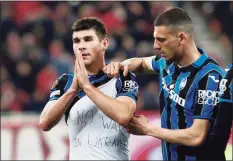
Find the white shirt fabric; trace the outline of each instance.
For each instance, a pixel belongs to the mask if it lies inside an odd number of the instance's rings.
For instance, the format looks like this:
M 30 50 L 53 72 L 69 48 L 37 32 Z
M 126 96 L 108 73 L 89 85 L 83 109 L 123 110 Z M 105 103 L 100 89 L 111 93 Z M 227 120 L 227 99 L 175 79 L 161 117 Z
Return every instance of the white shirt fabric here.
M 67 121 L 68 129 L 70 144 L 70 152 L 69 159 L 72 160 L 129 160 L 129 154 L 128 143 L 129 135 L 125 129 L 120 125 L 116 122 L 111 119 L 102 112 L 87 95 L 83 94 L 78 101 L 73 104 L 70 108 L 70 110 L 67 116 Z M 133 79 L 130 84 L 130 85 L 124 82 L 129 80 L 124 80 L 123 76 L 111 79 L 106 83 L 99 86 L 97 88 L 106 95 L 110 97 L 115 98 L 122 95 L 131 97 L 135 100 L 137 99 L 138 85 Z M 59 91 L 58 86 L 51 89 L 51 95 L 50 100 L 58 99 L 64 92 L 54 92 Z M 69 74 L 68 80 L 72 79 Z M 61 93 L 61 94 L 56 96 L 56 93 Z M 131 76 L 136 77 L 132 73 Z M 66 86 L 67 89 L 67 83 Z

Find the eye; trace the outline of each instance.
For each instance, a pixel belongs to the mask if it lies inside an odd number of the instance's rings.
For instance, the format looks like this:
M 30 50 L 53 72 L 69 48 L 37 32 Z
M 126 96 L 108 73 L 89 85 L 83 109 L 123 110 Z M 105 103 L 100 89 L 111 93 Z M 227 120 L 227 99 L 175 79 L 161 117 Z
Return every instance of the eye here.
M 166 41 L 166 38 L 156 38 L 158 41 L 162 43 Z
M 84 40 L 86 42 L 92 41 L 94 39 L 91 37 L 85 37 Z
M 73 40 L 74 43 L 79 43 L 80 41 L 81 40 L 76 38 L 74 39 Z

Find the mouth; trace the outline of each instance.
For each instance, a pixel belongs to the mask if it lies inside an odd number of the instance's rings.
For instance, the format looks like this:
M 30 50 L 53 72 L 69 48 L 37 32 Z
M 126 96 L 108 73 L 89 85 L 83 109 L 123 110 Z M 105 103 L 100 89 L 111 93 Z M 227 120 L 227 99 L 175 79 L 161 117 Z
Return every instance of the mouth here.
M 82 54 L 82 56 L 89 56 L 89 54 Z
M 158 56 L 165 57 L 166 54 L 161 50 L 155 49 L 155 55 Z
M 85 58 L 91 55 L 87 53 L 83 53 L 81 54 L 83 58 Z

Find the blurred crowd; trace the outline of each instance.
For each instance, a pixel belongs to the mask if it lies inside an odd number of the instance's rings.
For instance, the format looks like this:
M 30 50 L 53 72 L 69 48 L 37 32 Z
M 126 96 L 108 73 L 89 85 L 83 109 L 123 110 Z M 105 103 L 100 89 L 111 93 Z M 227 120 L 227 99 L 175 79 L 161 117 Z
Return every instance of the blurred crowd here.
M 110 39 L 110 45 L 106 53 L 106 64 L 110 61 L 121 61 L 127 58 L 139 56 L 148 56 L 153 54 L 153 23 L 155 18 L 162 12 L 172 7 L 183 5 L 178 2 L 148 2 L 144 1 L 138 2 L 117 2 L 111 1 L 107 2 L 103 1 L 95 2 L 59 2 L 51 1 L 41 2 L 1 2 L 1 35 L 0 33 L 1 49 L 1 112 L 14 111 L 18 112 L 25 111 L 41 112 L 49 97 L 49 90 L 56 79 L 62 74 L 66 72 L 72 72 L 74 60 L 72 48 L 72 34 L 71 29 L 72 25 L 77 19 L 90 16 L 94 16 L 100 18 L 106 24 L 108 36 Z M 142 75 L 138 74 L 137 79 L 140 86 L 139 93 L 139 98 L 137 106 L 138 109 L 148 109 L 159 110 L 157 74 Z M 227 26 L 222 28 L 221 33 L 226 32 L 232 39 L 232 27 Z M 232 21 L 218 20 L 220 24 L 228 23 Z
M 198 9 L 205 19 L 209 28 L 215 35 L 216 40 L 220 43 L 223 47 L 228 48 L 230 47 L 232 50 L 233 34 L 233 1 L 213 1 L 215 2 L 204 1 L 202 2 L 198 1 L 196 2 L 192 2 L 194 7 L 197 9 Z

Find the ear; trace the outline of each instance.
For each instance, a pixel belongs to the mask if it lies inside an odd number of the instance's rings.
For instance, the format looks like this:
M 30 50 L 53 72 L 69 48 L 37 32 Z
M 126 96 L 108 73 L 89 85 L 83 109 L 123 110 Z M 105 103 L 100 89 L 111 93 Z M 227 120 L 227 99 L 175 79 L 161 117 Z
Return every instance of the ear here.
M 183 45 L 187 42 L 187 34 L 183 32 L 180 32 L 178 35 L 180 44 Z
M 102 41 L 101 46 L 101 50 L 106 51 L 109 45 L 109 39 L 108 38 L 104 38 Z

